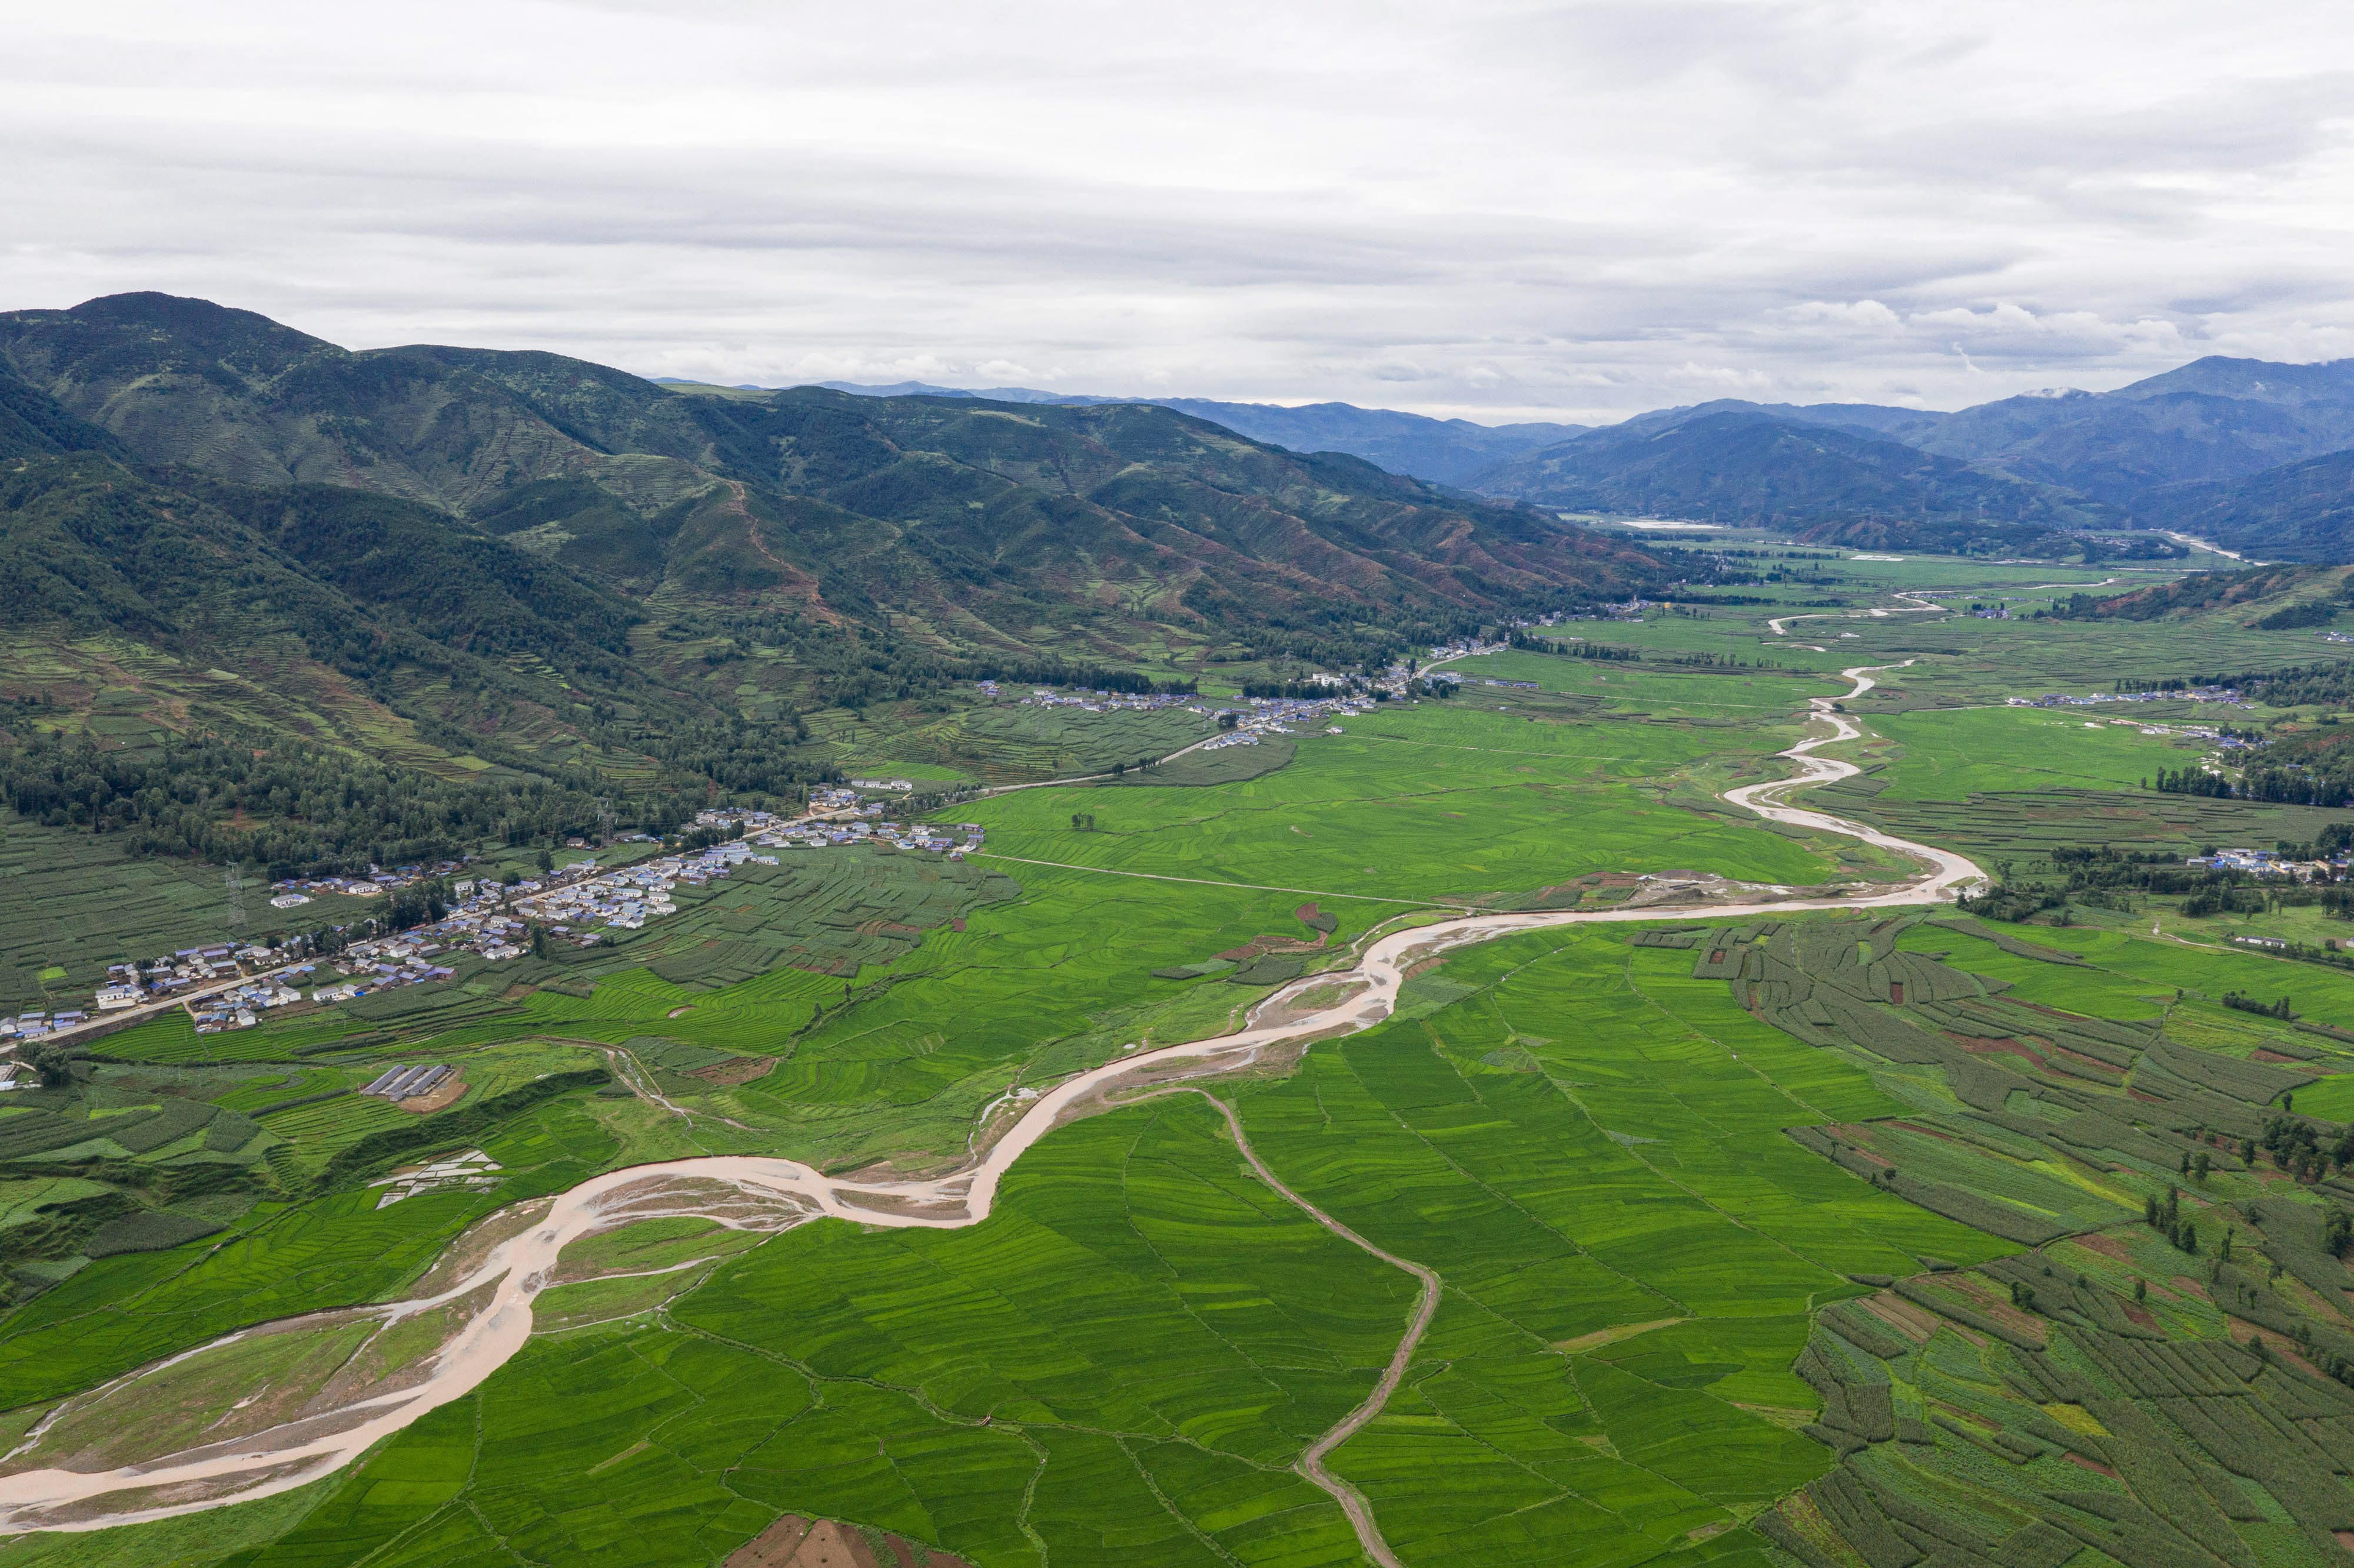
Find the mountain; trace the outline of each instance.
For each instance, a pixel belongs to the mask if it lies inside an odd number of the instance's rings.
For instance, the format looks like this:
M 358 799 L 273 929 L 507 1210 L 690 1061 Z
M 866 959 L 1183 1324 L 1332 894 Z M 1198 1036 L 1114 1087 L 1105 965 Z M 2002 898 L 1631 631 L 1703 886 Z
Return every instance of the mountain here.
M 1742 399 L 1721 399 L 1641 413 L 1607 429 L 1624 435 L 1656 434 L 1679 425 L 1719 414 L 1746 414 L 1792 424 L 1825 426 L 1866 435 L 1886 437 L 1913 443 L 1913 437 L 1951 416 L 1936 411 L 1870 404 L 1762 404 Z
M 2268 558 L 2317 561 L 2354 561 L 2354 450 L 2339 450 L 2236 479 L 2162 485 L 2142 493 L 2134 503 L 2135 520 L 2147 526 L 2173 530 Z
M 1959 411 L 1903 437 L 1925 450 L 1986 465 L 2036 482 L 2068 486 L 2096 499 L 2138 510 L 2138 497 L 2159 485 L 2235 479 L 2354 445 L 2354 359 L 2308 366 L 2211 356 L 2109 393 L 2064 392 L 2009 398 Z
M 941 397 L 997 402 L 1080 405 L 1136 400 L 1118 397 L 1059 393 L 1034 388 L 1006 387 L 985 388 L 960 388 L 917 381 L 885 384 L 863 384 L 842 381 L 831 381 L 818 384 L 825 389 L 868 397 Z
M 31 456 L 50 456 L 68 451 L 92 450 L 124 458 L 128 452 L 111 434 L 66 410 L 57 400 L 0 365 L 0 459 Z
M 1286 452 L 1154 404 L 1011 405 L 971 399 L 851 397 L 818 389 L 710 395 L 550 355 L 419 345 L 355 353 L 245 311 L 143 293 L 0 316 L 0 361 L 35 393 L 143 464 L 240 486 L 333 485 L 419 503 L 619 592 L 786 606 L 822 621 L 885 616 L 945 654 L 1066 652 L 1110 660 L 1144 642 L 1200 650 L 1236 634 L 1296 641 L 1299 630 L 1472 615 L 1609 592 L 1661 569 L 1656 558 L 1577 533 L 1536 512 L 1450 497 L 1351 457 Z
M 0 799 L 57 828 L 105 821 L 152 852 L 300 867 L 413 859 L 496 836 L 525 844 L 627 824 L 673 826 L 723 791 L 769 799 L 836 772 L 841 754 L 812 729 L 901 734 L 957 712 L 949 689 L 981 676 L 1092 680 L 1144 664 L 1160 679 L 1276 660 L 1351 664 L 1523 612 L 1661 588 L 1677 574 L 1661 557 L 1528 507 L 1450 494 L 1346 455 L 1293 453 L 1153 404 L 1053 405 L 666 387 L 563 356 L 420 345 L 356 353 L 249 313 L 151 293 L 0 316 L 0 630 L 12 652 L 0 705 Z M 925 755 L 967 756 L 949 735 Z
M 1540 450 L 1485 472 L 1476 482 L 1481 491 L 1575 511 L 1673 517 L 1787 529 L 1809 541 L 1869 546 L 2010 551 L 2040 546 L 2046 554 L 2071 548 L 2052 538 L 2056 530 L 2115 525 L 2116 513 L 2052 487 L 2029 483 L 1891 440 L 1826 424 L 1802 424 L 1744 411 L 1720 411 L 1657 426 L 1633 421 Z
M 1578 434 L 1588 426 L 1541 422 L 1488 426 L 1459 418 L 1440 419 L 1394 410 L 1368 409 L 1338 401 L 1294 407 L 1181 397 L 1150 398 L 1065 394 L 1014 387 L 967 390 L 912 382 L 876 386 L 831 381 L 825 387 L 867 397 L 948 397 L 1013 403 L 1090 406 L 1115 403 L 1150 403 L 1217 424 L 1250 440 L 1302 452 L 1336 452 L 1361 458 L 1390 472 L 1450 486 L 1462 486 L 1476 474 L 1513 455 Z

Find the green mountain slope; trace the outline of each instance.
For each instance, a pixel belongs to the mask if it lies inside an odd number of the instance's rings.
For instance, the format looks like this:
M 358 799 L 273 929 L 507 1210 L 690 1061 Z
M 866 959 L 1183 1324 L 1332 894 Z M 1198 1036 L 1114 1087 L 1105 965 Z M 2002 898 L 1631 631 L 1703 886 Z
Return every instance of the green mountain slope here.
M 2354 450 L 2344 450 L 2286 464 L 2243 478 L 2158 486 L 2142 493 L 2134 502 L 2135 518 L 2145 525 L 2176 530 L 2269 558 L 2339 561 L 2354 558 Z
M 1598 597 L 1654 581 L 1660 563 L 1523 509 L 1469 503 L 1342 456 L 1299 457 L 1154 406 L 1039 407 L 920 398 L 861 398 L 810 388 L 762 396 L 699 396 L 557 355 L 425 346 L 354 353 L 249 313 L 160 295 L 122 295 L 60 311 L 0 315 L 0 358 L 72 415 L 111 433 L 140 461 L 245 485 L 328 484 L 427 503 L 630 594 L 789 609 L 823 622 L 890 614 L 941 653 L 1073 652 L 1110 659 L 1136 647 L 1278 643 Z
M 166 853 L 238 853 L 281 863 L 425 854 L 440 821 L 451 850 L 501 830 L 517 843 L 620 823 L 664 828 L 723 795 L 774 800 L 873 749 L 852 732 L 895 733 L 939 722 L 983 674 L 1143 667 L 1159 678 L 1365 661 L 1508 616 L 1645 590 L 1670 580 L 1665 561 L 1522 506 L 1467 502 L 1338 454 L 1300 457 L 1155 406 L 1029 407 L 823 392 L 705 397 L 559 356 L 426 346 L 355 353 L 248 313 L 154 294 L 0 317 L 0 789 L 46 825 L 125 828 Z M 175 768 L 193 773 L 175 807 L 155 792 Z M 336 785 L 355 766 L 374 770 L 364 791 Z

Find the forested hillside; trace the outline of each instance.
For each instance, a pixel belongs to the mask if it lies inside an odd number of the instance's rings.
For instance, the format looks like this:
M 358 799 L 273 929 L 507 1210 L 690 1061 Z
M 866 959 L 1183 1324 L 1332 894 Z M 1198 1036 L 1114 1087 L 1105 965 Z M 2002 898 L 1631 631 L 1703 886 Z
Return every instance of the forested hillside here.
M 1503 619 L 1663 587 L 1673 569 L 1658 557 L 1519 505 L 1465 501 L 1334 453 L 1301 457 L 1156 406 L 1034 407 L 798 390 L 754 397 L 703 395 L 550 355 L 423 346 L 355 353 L 249 313 L 152 293 L 0 317 L 0 631 L 10 650 L 0 766 L 21 811 L 48 821 L 135 830 L 158 850 L 323 862 L 501 830 L 522 842 L 615 822 L 666 827 L 722 793 L 773 799 L 832 773 L 832 754 L 806 743 L 821 711 L 935 703 L 957 683 L 996 674 L 1141 669 L 1167 683 L 1286 660 L 1350 667 Z M 198 777 L 172 810 L 132 803 L 165 762 Z M 286 789 L 248 789 L 240 755 Z M 333 787 L 346 807 L 302 805 Z

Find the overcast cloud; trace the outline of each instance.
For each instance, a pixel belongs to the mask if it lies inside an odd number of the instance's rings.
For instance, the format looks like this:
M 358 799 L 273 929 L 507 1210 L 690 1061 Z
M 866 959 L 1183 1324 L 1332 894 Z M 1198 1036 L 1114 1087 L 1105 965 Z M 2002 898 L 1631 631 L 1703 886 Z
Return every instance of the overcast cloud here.
M 2113 387 L 2211 352 L 2306 361 L 2354 355 L 2354 9 L 2329 4 L 1957 3 L 1229 4 L 0 4 L 0 308 L 67 305 L 100 293 L 153 288 L 250 308 L 353 347 L 424 341 L 558 350 L 642 372 L 742 382 L 905 379 L 1297 402 L 1331 398 L 1479 418 L 1598 418 L 1718 396 L 1956 407 L 2045 386 Z

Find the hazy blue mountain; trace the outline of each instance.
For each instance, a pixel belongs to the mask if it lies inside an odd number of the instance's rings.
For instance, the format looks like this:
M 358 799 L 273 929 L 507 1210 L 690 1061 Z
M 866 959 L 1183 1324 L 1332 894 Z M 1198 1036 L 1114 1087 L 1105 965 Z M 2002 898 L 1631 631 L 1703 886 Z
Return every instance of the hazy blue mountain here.
M 1802 423 L 1735 409 L 1658 424 L 1633 420 L 1524 454 L 1479 477 L 1485 493 L 1570 510 L 1669 517 L 1789 529 L 1803 537 L 1858 545 L 1948 548 L 2020 548 L 2058 530 L 2115 525 L 2117 513 L 2071 493 L 1988 471 L 1893 440 L 1825 423 Z
M 1999 468 L 2017 476 L 2075 489 L 2098 499 L 2126 505 L 2155 485 L 2235 479 L 2354 445 L 2354 359 L 2308 366 L 2211 356 L 2108 393 L 2063 392 L 2008 398 L 1962 410 L 1902 437 L 1926 450 Z
M 2156 487 L 2135 499 L 2135 519 L 2145 526 L 2176 530 L 2264 558 L 2341 562 L 2354 559 L 2354 450 L 2339 450 L 2232 480 L 2196 482 Z
M 1629 434 L 1654 434 L 1693 420 L 1725 413 L 1747 414 L 1802 425 L 1820 425 L 1907 441 L 1950 416 L 1943 412 L 1871 404 L 1834 403 L 1809 405 L 1764 404 L 1740 399 L 1719 399 L 1702 403 L 1649 411 L 1605 429 Z

